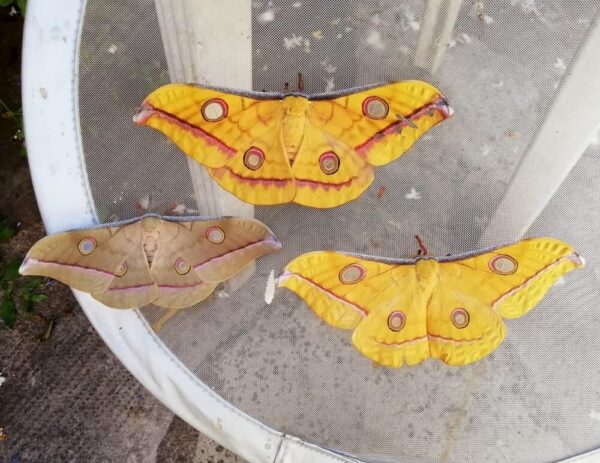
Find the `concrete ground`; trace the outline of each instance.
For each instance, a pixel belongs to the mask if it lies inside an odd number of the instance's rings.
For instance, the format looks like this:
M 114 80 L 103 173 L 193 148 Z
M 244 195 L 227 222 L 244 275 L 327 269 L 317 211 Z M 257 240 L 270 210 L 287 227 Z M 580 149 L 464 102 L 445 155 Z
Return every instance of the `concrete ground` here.
M 0 371 L 5 380 L 0 389 L 0 421 L 5 437 L 0 444 L 0 461 L 14 463 L 50 461 L 71 462 L 85 461 L 96 462 L 167 462 L 222 463 L 243 461 L 205 437 L 175 416 L 141 386 L 118 361 L 94 331 L 67 288 L 57 285 L 46 292 L 50 298 L 38 310 L 47 318 L 56 317 L 55 328 L 48 340 L 38 341 L 38 332 L 44 328 L 42 320 L 34 318 L 20 321 L 13 332 L 7 329 L 0 330 Z
M 144 389 L 118 361 L 94 331 L 66 286 L 50 283 L 42 288 L 47 300 L 36 305 L 32 314 L 20 313 L 13 330 L 0 323 L 0 461 L 14 463 L 39 462 L 167 462 L 222 463 L 243 461 L 216 443 L 206 438 L 174 415 Z M 31 245 L 45 234 L 37 208 L 26 159 L 21 154 L 22 142 L 14 138 L 19 126 L 3 106 L 0 113 L 0 218 L 17 227 L 19 232 L 11 239 L 0 243 L 0 271 L 11 261 L 20 259 Z M 11 7 L 2 8 L 0 13 L 0 99 L 15 113 L 20 107 L 20 61 L 22 18 L 20 14 L 11 14 Z M 52 319 L 54 328 L 47 339 L 40 340 Z M 21 285 L 24 279 L 20 278 L 14 284 Z

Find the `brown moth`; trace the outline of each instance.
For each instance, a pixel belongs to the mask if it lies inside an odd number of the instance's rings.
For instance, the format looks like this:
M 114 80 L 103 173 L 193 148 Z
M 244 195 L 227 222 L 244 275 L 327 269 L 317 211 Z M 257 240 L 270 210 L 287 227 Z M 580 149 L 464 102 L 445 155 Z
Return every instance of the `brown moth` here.
M 104 225 L 100 228 L 65 232 L 45 237 L 36 243 L 28 253 L 19 271 L 24 275 L 40 275 L 50 277 L 77 289 L 91 294 L 95 299 L 113 308 L 136 308 L 151 304 L 171 309 L 179 309 L 191 306 L 208 297 L 219 283 L 229 279 L 256 258 L 281 249 L 281 245 L 270 229 L 257 220 L 244 218 L 222 218 L 211 220 L 196 217 L 178 218 L 147 215 L 135 220 Z

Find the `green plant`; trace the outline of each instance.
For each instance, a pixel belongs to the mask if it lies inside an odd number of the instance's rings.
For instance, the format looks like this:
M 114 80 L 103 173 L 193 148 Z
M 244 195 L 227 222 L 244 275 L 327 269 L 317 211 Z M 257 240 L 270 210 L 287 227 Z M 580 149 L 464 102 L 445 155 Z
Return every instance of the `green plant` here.
M 11 225 L 5 220 L 4 219 L 0 219 L 0 243 L 6 241 L 11 238 L 17 233 L 17 229 Z
M 34 304 L 46 300 L 47 296 L 42 293 L 44 285 L 44 278 L 36 277 L 24 279 L 20 277 L 18 270 L 22 259 L 17 259 L 7 262 L 0 256 L 0 318 L 6 326 L 12 329 L 16 323 L 18 307 L 29 313 L 33 311 Z M 0 243 L 5 242 L 17 234 L 17 229 L 4 220 L 0 218 Z
M 27 0 L 0 0 L 0 7 L 13 7 L 17 10 L 20 11 L 23 16 L 25 15 Z
M 18 269 L 22 260 L 19 259 L 8 263 L 0 269 L 0 318 L 6 326 L 12 329 L 16 323 L 17 313 L 17 307 L 19 307 L 28 313 L 32 312 L 35 303 L 45 301 L 48 297 L 41 292 L 44 287 L 44 278 L 38 277 L 34 277 L 23 279 L 19 276 Z
M 23 142 L 25 137 L 24 132 L 23 118 L 22 109 L 13 110 L 0 98 L 0 116 L 7 119 L 11 119 L 16 127 L 16 130 L 13 136 L 15 140 Z M 24 143 L 20 154 L 25 156 L 26 152 Z M 4 0 L 0 0 L 1 3 Z

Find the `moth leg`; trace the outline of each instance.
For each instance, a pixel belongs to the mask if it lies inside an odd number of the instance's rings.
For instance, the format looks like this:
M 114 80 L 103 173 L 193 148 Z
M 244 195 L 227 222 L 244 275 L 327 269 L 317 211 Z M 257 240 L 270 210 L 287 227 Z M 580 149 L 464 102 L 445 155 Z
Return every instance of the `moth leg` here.
M 303 92 L 304 92 L 305 85 L 304 87 L 304 81 L 303 74 L 300 72 L 298 72 L 298 91 L 302 93 Z
M 179 309 L 168 309 L 166 313 L 156 322 L 152 325 L 152 329 L 157 333 L 161 330 L 165 323 L 175 316 Z
M 415 235 L 415 239 L 417 240 L 418 246 L 419 248 L 417 252 L 417 256 L 421 256 L 428 255 L 429 253 L 427 248 L 424 243 L 422 239 L 419 235 Z

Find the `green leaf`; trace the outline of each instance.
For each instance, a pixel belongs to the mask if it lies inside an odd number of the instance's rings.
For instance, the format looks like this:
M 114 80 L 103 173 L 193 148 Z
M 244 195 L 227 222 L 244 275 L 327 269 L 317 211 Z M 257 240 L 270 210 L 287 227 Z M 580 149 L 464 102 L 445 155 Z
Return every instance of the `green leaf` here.
M 0 7 L 6 7 L 12 4 L 13 0 L 0 0 Z
M 25 16 L 26 8 L 27 4 L 27 0 L 17 0 L 16 3 L 21 12 L 22 15 Z
M 42 302 L 48 299 L 48 296 L 44 294 L 35 294 L 31 296 L 30 300 L 34 303 Z
M 44 282 L 44 278 L 35 276 L 33 277 L 27 277 L 25 284 L 23 286 L 23 291 L 30 292 L 32 292 L 41 288 Z
M 16 322 L 16 314 L 17 314 L 15 302 L 14 301 L 11 292 L 7 291 L 0 302 L 0 318 L 8 328 L 13 329 Z
M 16 235 L 17 231 L 17 229 L 9 224 L 8 222 L 2 219 L 0 219 L 0 242 L 6 241 Z
M 20 266 L 20 261 L 15 260 L 7 264 L 2 271 L 0 275 L 0 288 L 7 289 L 12 282 L 17 279 L 20 275 L 18 271 Z

